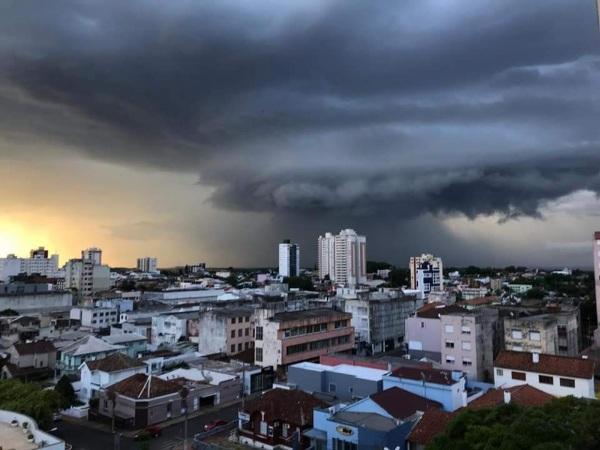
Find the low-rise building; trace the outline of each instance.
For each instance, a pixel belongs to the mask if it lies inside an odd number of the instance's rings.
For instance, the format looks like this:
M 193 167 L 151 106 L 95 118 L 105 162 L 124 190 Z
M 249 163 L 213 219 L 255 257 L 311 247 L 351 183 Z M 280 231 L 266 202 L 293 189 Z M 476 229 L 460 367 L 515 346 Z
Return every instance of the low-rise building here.
M 533 288 L 533 286 L 528 284 L 508 284 L 507 286 L 510 292 L 514 294 L 524 294 Z
M 262 366 L 271 366 L 275 368 L 303 361 L 317 360 L 319 356 L 330 353 L 349 351 L 354 348 L 354 330 L 351 324 L 351 314 L 326 308 L 274 313 L 268 309 L 257 310 L 256 317 L 255 342 L 255 364 Z
M 139 355 L 147 350 L 147 340 L 145 336 L 134 333 L 117 333 L 112 333 L 108 336 L 102 336 L 101 339 L 110 344 L 113 345 L 123 346 L 125 348 L 124 352 L 129 356 L 136 359 Z
M 87 361 L 91 361 L 104 358 L 114 353 L 127 351 L 124 346 L 110 344 L 92 335 L 88 335 L 61 348 L 60 353 L 60 369 L 65 372 L 73 372 L 78 371 L 81 364 Z
M 310 393 L 326 393 L 341 401 L 348 401 L 366 397 L 381 391 L 383 387 L 383 377 L 389 371 L 353 365 L 343 364 L 332 366 L 308 362 L 302 362 L 288 366 L 288 383 L 297 388 Z
M 199 316 L 198 311 L 194 312 L 182 312 L 163 314 L 152 317 L 152 335 L 151 342 L 154 347 L 158 347 L 162 345 L 172 346 L 178 342 L 189 337 L 188 328 L 196 329 L 196 337 L 198 332 L 197 327 Z M 195 323 L 195 327 L 191 325 Z M 193 322 L 190 324 L 187 322 Z
M 229 355 L 233 355 L 254 347 L 254 320 L 252 308 L 233 308 L 223 307 L 201 312 L 198 327 L 199 331 L 198 348 L 199 352 L 204 355 L 221 353 Z
M 192 367 L 188 369 L 181 368 L 165 373 L 159 377 L 165 380 L 171 380 L 184 379 L 190 381 L 204 383 L 215 387 L 214 398 L 211 402 L 216 405 L 231 402 L 241 398 L 242 390 L 242 381 L 240 377 L 236 375 L 232 375 L 216 371 Z M 202 398 L 206 402 L 207 398 L 206 396 Z
M 496 388 L 503 388 L 526 384 L 557 397 L 567 396 L 571 395 L 576 397 L 595 398 L 595 388 L 594 379 L 595 363 L 588 359 L 563 356 L 511 351 L 501 351 L 494 362 L 494 383 Z
M 310 444 L 309 439 L 301 434 L 313 426 L 313 409 L 326 406 L 325 402 L 312 395 L 299 390 L 274 389 L 264 393 L 256 399 L 249 402 L 240 410 L 238 428 L 239 442 L 254 448 L 269 449 L 277 448 L 286 449 L 307 449 Z
M 122 353 L 114 353 L 104 358 L 85 362 L 80 367 L 80 388 L 78 394 L 79 400 L 86 403 L 91 399 L 97 397 L 99 391 L 133 375 L 140 373 L 144 374 L 147 370 L 147 365 L 140 360 L 132 358 Z
M 36 421 L 30 417 L 13 411 L 5 410 L 0 410 L 0 444 L 2 448 L 18 450 L 32 450 L 36 449 L 45 450 L 65 450 L 66 446 L 64 441 L 40 429 Z M 25 434 L 24 429 L 28 431 Z
M 118 308 L 75 307 L 70 310 L 70 319 L 79 320 L 82 327 L 91 328 L 89 329 L 97 330 L 110 327 L 110 326 L 119 322 L 119 313 Z
M 557 332 L 557 322 L 556 318 L 547 314 L 542 315 L 515 317 L 504 317 L 504 347 L 506 350 L 517 351 L 534 352 L 548 354 L 557 354 L 558 335 Z
M 12 378 L 18 378 L 27 381 L 39 380 L 51 377 L 53 375 L 56 365 L 56 350 L 53 344 L 48 341 L 38 341 L 29 343 L 16 343 L 8 349 L 9 358 L 2 368 L 1 375 L 3 379 Z

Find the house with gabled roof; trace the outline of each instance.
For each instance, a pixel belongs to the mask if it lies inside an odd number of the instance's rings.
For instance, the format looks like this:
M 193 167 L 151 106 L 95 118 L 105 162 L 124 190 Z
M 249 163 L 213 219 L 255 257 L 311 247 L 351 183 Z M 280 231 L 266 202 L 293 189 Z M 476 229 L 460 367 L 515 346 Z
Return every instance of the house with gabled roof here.
M 112 345 L 92 335 L 88 335 L 76 341 L 61 348 L 60 363 L 61 370 L 68 373 L 78 371 L 82 363 L 86 361 L 90 361 L 104 358 L 116 352 L 126 352 L 126 347 L 118 345 Z
M 27 381 L 44 379 L 52 376 L 56 365 L 56 350 L 53 344 L 48 341 L 38 341 L 27 343 L 14 343 L 8 350 L 9 359 L 2 368 L 1 375 L 2 379 L 17 378 Z

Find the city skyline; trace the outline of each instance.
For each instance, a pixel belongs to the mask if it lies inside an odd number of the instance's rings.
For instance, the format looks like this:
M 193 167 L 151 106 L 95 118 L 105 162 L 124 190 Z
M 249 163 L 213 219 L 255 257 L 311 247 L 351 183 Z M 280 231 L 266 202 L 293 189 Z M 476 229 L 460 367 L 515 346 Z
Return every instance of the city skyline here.
M 41 4 L 27 0 L 0 5 L 0 186 L 4 194 L 0 222 L 0 254 L 23 254 L 42 244 L 66 260 L 92 244 L 102 248 L 110 265 L 131 267 L 138 255 L 156 255 L 164 267 L 204 260 L 215 266 L 275 266 L 278 240 L 289 236 L 302 247 L 304 262 L 316 261 L 315 237 L 327 230 L 352 228 L 369 237 L 368 259 L 403 265 L 410 257 L 427 251 L 443 257 L 449 265 L 510 265 L 592 268 L 589 238 L 598 227 L 600 150 L 598 124 L 600 45 L 594 2 L 556 0 L 539 3 L 481 1 L 476 6 L 441 0 L 373 3 L 333 1 L 291 2 L 274 8 L 268 0 L 241 5 L 236 2 L 122 2 Z

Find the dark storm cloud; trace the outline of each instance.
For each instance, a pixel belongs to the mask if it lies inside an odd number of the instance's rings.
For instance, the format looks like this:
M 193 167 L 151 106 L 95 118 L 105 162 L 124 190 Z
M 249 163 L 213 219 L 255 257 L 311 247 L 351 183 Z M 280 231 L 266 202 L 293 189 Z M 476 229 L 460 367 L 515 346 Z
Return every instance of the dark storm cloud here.
M 353 215 L 379 213 L 415 216 L 428 212 L 438 213 L 537 215 L 539 204 L 581 188 L 600 192 L 598 173 L 600 162 L 598 39 L 593 4 L 587 1 L 509 1 L 465 2 L 414 0 L 410 1 L 194 2 L 32 2 L 21 0 L 0 5 L 0 112 L 2 133 L 15 142 L 34 136 L 51 140 L 96 159 L 198 173 L 200 183 L 215 188 L 212 202 L 223 208 L 291 213 L 335 211 Z

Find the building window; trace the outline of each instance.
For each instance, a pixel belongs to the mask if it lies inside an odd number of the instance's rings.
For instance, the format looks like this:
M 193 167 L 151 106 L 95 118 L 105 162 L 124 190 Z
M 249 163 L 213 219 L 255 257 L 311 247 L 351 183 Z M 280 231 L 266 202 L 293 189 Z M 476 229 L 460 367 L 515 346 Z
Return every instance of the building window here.
M 243 332 L 244 331 L 240 328 L 239 330 L 238 328 L 238 337 L 241 337 Z
M 541 336 L 540 332 L 536 331 L 530 331 L 529 334 L 529 339 L 533 341 L 541 341 Z
M 255 339 L 258 340 L 262 340 L 263 338 L 263 327 L 256 327 L 256 334 Z
M 235 353 L 235 344 L 232 344 L 231 347 L 231 353 Z
M 454 342 L 450 341 L 446 341 L 445 343 L 445 347 L 448 348 L 454 348 Z
M 539 375 L 539 383 L 544 384 L 548 384 L 553 385 L 553 377 L 551 376 Z
M 333 383 L 329 383 L 329 392 L 334 393 L 336 392 L 336 385 Z
M 515 339 L 522 339 L 522 332 L 521 330 L 513 329 L 511 333 L 512 338 Z
M 231 338 L 235 338 L 236 334 L 235 335 L 235 330 L 231 330 Z
M 462 344 L 462 349 L 465 350 L 471 350 L 471 342 L 467 341 L 463 341 Z
M 503 376 L 503 369 L 496 369 L 496 375 L 499 376 Z
M 471 334 L 471 330 L 470 327 L 466 326 L 462 326 L 461 328 L 461 332 L 462 334 L 466 334 L 470 335 Z
M 453 325 L 445 325 L 445 332 L 448 333 L 453 333 L 454 331 L 454 329 Z
M 245 322 L 249 322 L 250 318 L 249 316 L 245 316 Z
M 238 352 L 241 352 L 242 350 L 242 343 L 238 343 Z
M 249 336 L 249 334 L 250 328 L 245 328 L 245 336 Z
M 564 378 L 560 378 L 560 386 L 564 387 L 575 388 L 575 381 L 574 379 Z
M 333 445 L 333 450 L 358 450 L 358 448 L 357 444 L 339 439 L 335 438 L 332 439 Z
M 463 360 L 463 366 L 472 366 L 472 362 L 471 359 L 466 358 L 464 359 Z
M 455 357 L 451 356 L 447 355 L 449 356 L 446 356 L 446 363 L 450 364 L 454 364 L 455 360 Z
M 425 322 L 421 321 L 420 324 L 421 328 L 424 328 L 425 326 Z
M 511 378 L 515 380 L 520 380 L 525 381 L 526 379 L 526 373 L 522 372 L 512 371 L 511 374 Z
M 231 319 L 231 324 L 235 324 L 236 323 L 236 319 L 237 318 L 233 317 Z
M 255 361 L 260 362 L 264 361 L 263 360 L 263 349 L 260 347 L 256 347 L 255 350 Z

